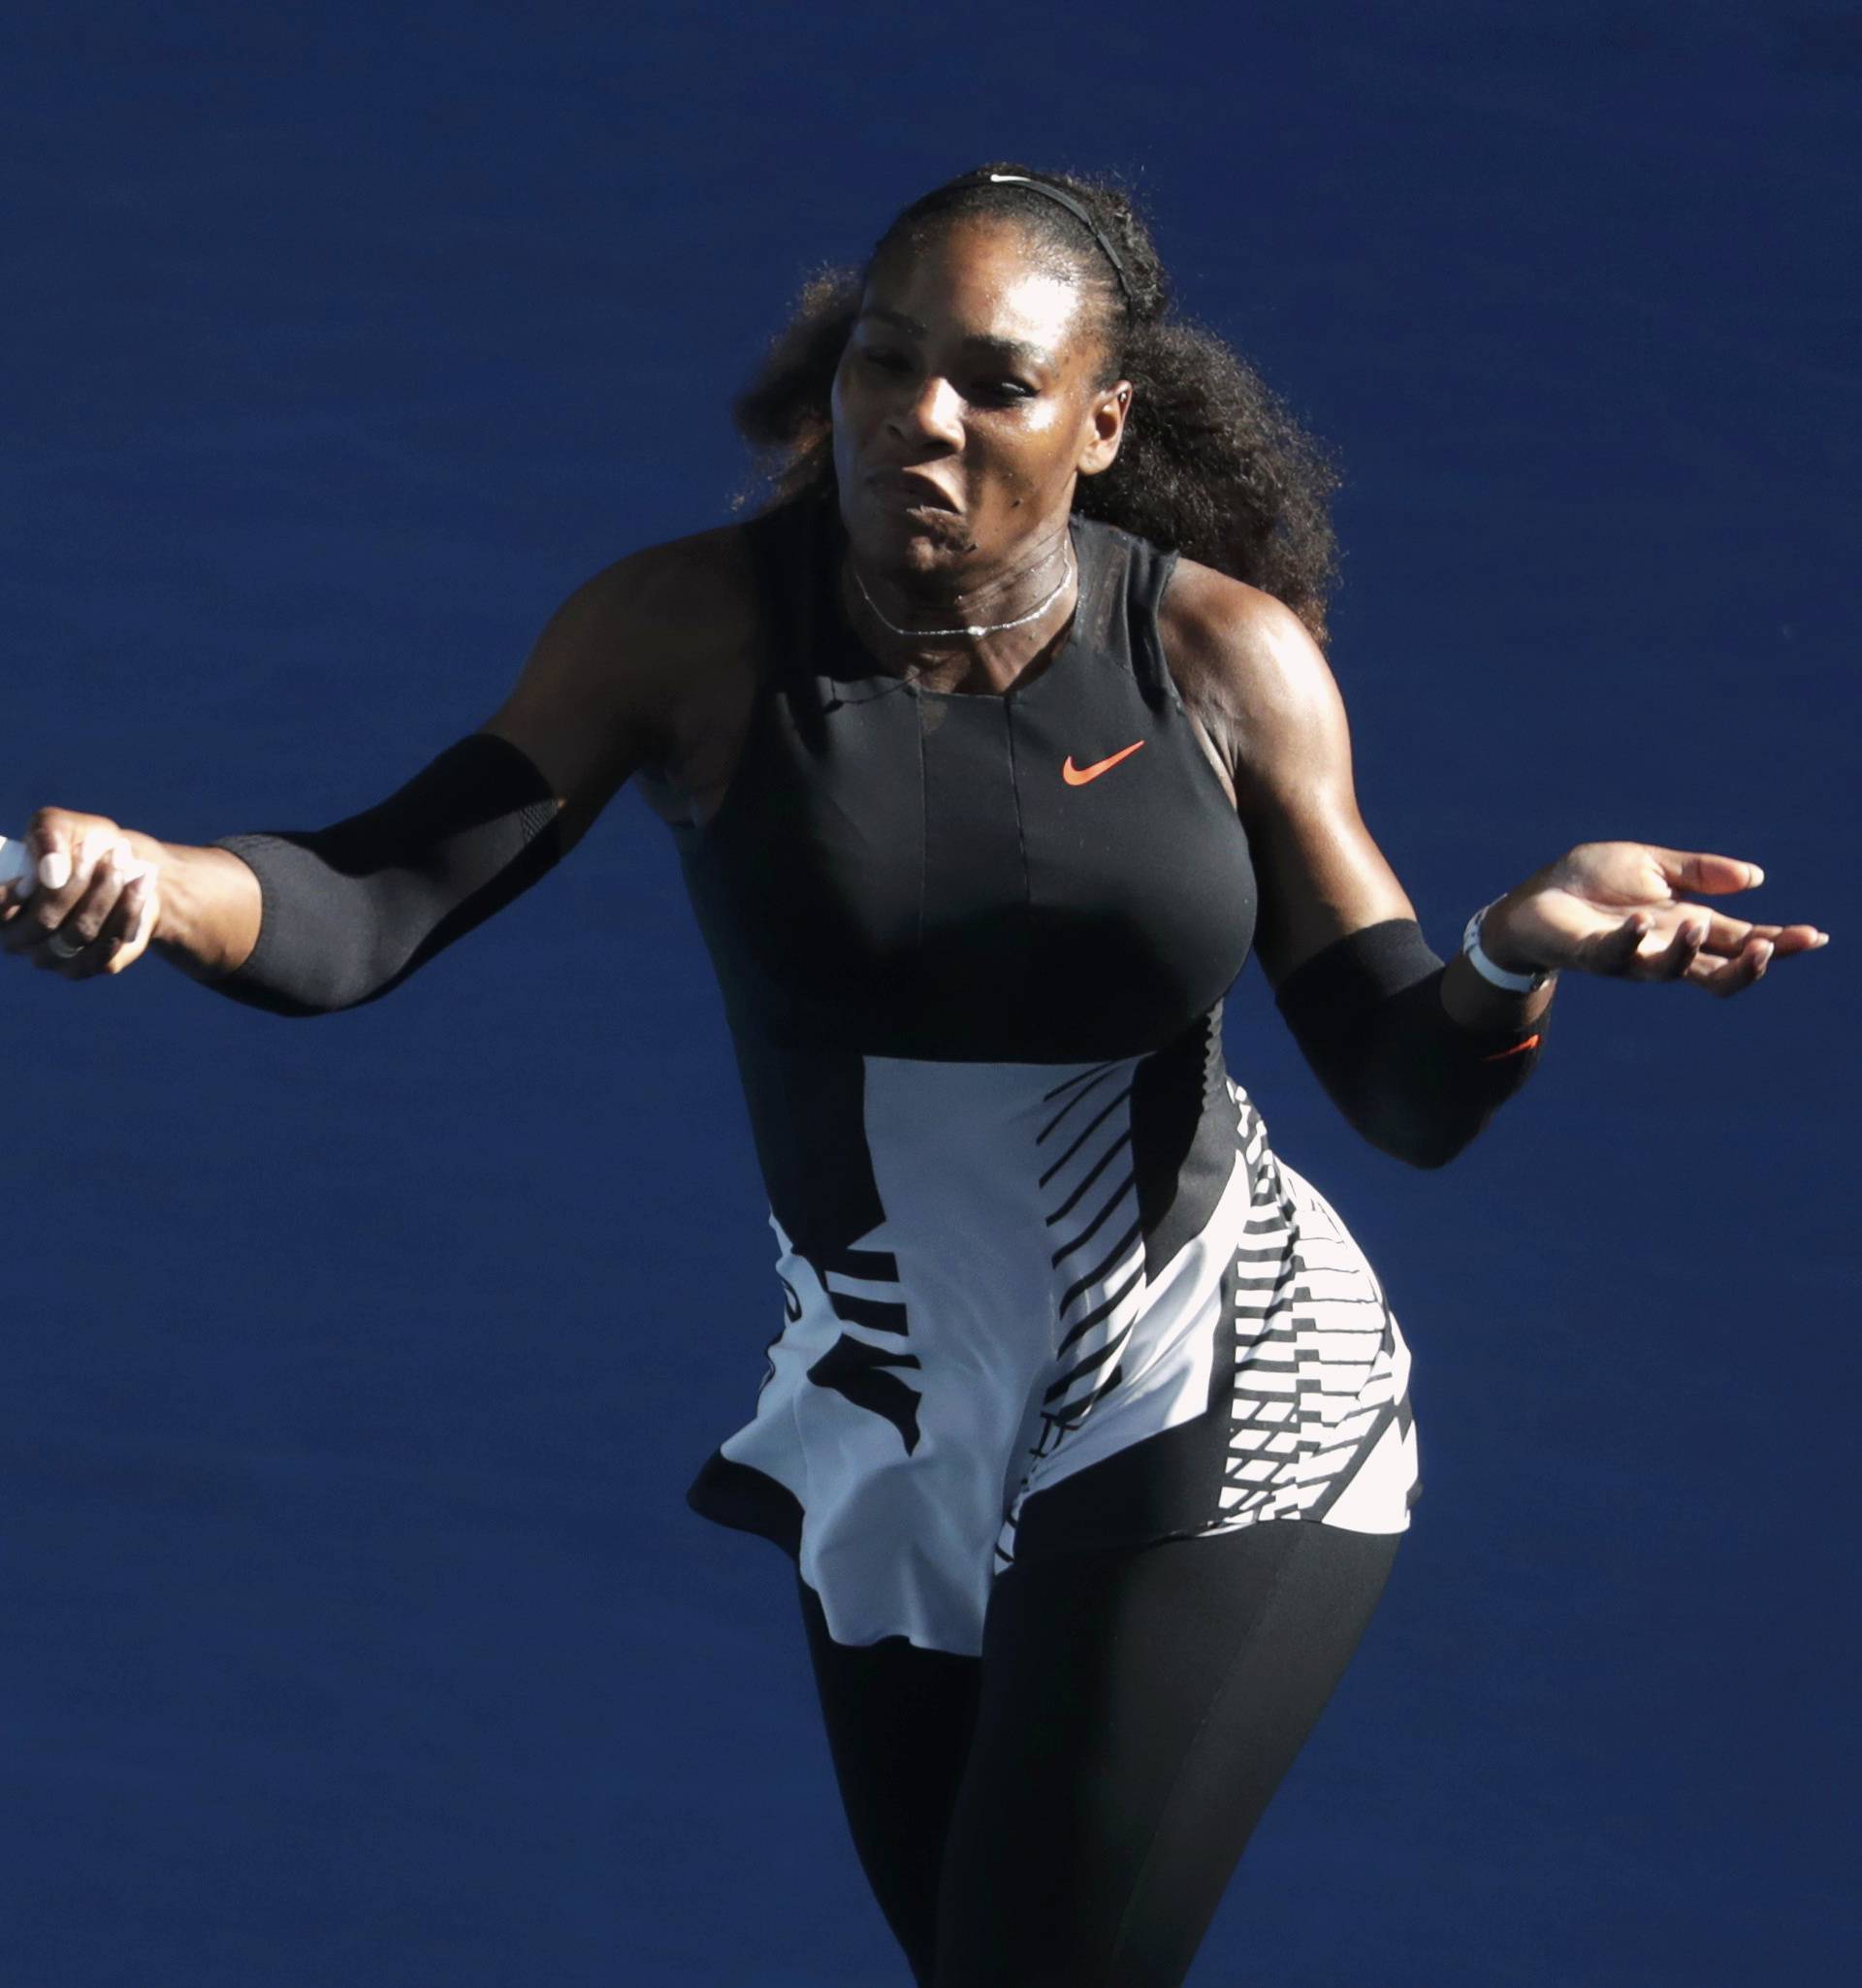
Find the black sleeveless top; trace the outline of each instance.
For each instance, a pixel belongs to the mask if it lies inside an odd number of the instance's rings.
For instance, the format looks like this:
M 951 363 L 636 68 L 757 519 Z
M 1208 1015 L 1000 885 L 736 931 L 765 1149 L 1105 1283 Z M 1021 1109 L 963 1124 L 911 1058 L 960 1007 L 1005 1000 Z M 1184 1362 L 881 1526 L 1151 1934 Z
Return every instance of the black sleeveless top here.
M 1212 1017 L 1246 958 L 1255 923 L 1256 888 L 1246 834 L 1194 730 L 1161 651 L 1156 611 L 1177 558 L 1124 530 L 1075 515 L 1071 523 L 1079 574 L 1077 610 L 1063 646 L 1039 675 L 999 694 L 941 693 L 884 672 L 858 643 L 841 609 L 837 580 L 846 537 L 833 493 L 787 502 L 746 527 L 773 639 L 738 766 L 712 820 L 673 827 L 691 902 L 718 974 L 740 1056 L 786 1048 L 955 1061 L 1069 1062 L 1159 1049 Z
M 845 541 L 834 501 L 779 506 L 749 527 L 774 641 L 740 763 L 713 820 L 675 829 L 687 883 L 722 985 L 778 1247 L 785 1320 L 768 1345 L 754 1417 L 710 1457 L 687 1494 L 696 1512 L 785 1545 L 844 1644 L 904 1634 L 920 1647 L 976 1654 L 995 1571 L 1058 1550 L 1205 1533 L 1284 1518 L 1400 1531 L 1417 1480 L 1402 1346 L 1373 1272 L 1323 1200 L 1271 1151 L 1264 1122 L 1224 1063 L 1220 1008 L 1252 942 L 1257 897 L 1246 834 L 1173 685 L 1158 641 L 1158 609 L 1175 556 L 1100 522 L 1073 520 L 1081 589 L 1072 631 L 1045 669 L 1002 694 L 938 693 L 882 672 L 845 622 L 836 582 Z

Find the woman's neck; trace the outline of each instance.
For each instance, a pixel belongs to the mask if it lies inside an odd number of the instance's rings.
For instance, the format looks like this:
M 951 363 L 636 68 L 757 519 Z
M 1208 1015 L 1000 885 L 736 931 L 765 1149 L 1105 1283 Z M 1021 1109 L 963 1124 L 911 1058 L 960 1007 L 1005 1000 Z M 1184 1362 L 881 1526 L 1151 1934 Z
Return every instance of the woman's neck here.
M 1063 640 L 1076 603 L 1078 571 L 1070 530 L 1064 522 L 1043 544 L 1031 548 L 1001 572 L 963 590 L 867 573 L 849 545 L 841 561 L 841 596 L 845 614 L 865 649 L 892 674 L 922 683 L 928 689 L 988 694 L 1007 690 Z

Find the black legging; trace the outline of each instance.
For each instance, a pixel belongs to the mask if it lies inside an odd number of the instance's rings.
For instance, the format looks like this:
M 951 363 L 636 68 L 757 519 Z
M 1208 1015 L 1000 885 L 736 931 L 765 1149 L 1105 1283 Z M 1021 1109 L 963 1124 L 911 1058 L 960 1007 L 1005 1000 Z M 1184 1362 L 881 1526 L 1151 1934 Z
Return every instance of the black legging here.
M 921 1988 L 1175 1988 L 1183 1979 L 1250 1834 L 1318 1717 L 1368 1622 L 1403 1534 L 1366 1535 L 1305 1521 L 1276 1521 L 1211 1537 L 1070 1555 L 1000 1575 L 988 1605 L 980 1659 L 916 1649 L 898 1636 L 860 1648 L 832 1642 L 816 1592 L 801 1584 L 805 1622 L 838 1782 L 862 1868 Z

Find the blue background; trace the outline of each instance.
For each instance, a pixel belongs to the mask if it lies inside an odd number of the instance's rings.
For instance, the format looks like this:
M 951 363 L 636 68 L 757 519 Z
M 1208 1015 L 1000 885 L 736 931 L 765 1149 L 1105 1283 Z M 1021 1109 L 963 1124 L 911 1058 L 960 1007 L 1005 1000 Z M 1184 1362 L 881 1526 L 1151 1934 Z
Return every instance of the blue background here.
M 1343 458 L 1346 573 L 1332 654 L 1353 716 L 1364 812 L 1443 951 L 1467 913 L 1579 840 L 1629 836 L 1761 861 L 1757 915 L 1820 922 L 1835 940 L 1728 1006 L 1687 989 L 1568 980 L 1535 1083 L 1449 1172 L 1414 1173 L 1357 1141 L 1307 1075 L 1252 968 L 1231 1002 L 1230 1065 L 1377 1263 L 1412 1344 L 1425 1498 L 1369 1637 L 1234 1881 L 1192 1979 L 1305 1988 L 1833 1980 L 1853 1970 L 1854 1331 L 1853 798 L 1862 16 L 1843 4 L 1088 5 L 1017 9 L 457 8 L 14 7 L 0 52 L 6 268 L 1 828 L 47 803 L 97 811 L 174 842 L 327 820 L 375 800 L 496 707 L 555 603 L 619 554 L 721 522 L 745 467 L 725 409 L 810 267 L 858 259 L 900 204 L 986 156 L 1135 176 L 1188 309 L 1235 341 Z M 883 1986 L 907 1979 L 845 1835 L 783 1558 L 685 1510 L 690 1473 L 750 1412 L 781 1297 L 720 1009 L 663 831 L 628 791 L 562 871 L 380 1006 L 306 1024 L 253 1014 L 158 966 L 80 987 L 6 963 L 5 1406 L 0 1418 L 0 1973 L 21 1984 Z

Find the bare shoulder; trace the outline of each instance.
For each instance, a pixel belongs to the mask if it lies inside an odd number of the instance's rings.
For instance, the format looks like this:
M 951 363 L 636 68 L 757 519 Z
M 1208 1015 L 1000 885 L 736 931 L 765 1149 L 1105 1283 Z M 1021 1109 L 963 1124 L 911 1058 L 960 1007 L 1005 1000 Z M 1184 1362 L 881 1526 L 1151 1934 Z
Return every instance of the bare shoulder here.
M 758 649 L 756 592 L 744 525 L 732 524 L 640 548 L 609 563 L 576 588 L 548 618 L 508 698 L 484 728 L 517 743 L 551 779 L 565 804 L 565 836 L 578 837 L 616 789 L 637 775 L 652 806 L 677 815 L 691 781 L 712 778 L 712 761 L 726 758 L 740 715 L 748 707 Z
M 586 633 L 616 657 L 630 657 L 640 672 L 677 677 L 713 655 L 734 653 L 754 628 L 755 597 L 745 526 L 732 523 L 634 550 L 595 573 L 567 598 L 551 621 Z
M 1167 660 L 1186 704 L 1210 732 L 1227 764 L 1243 806 L 1248 795 L 1320 778 L 1342 761 L 1348 778 L 1349 751 L 1342 699 L 1325 655 L 1297 614 L 1268 593 L 1190 559 L 1180 558 L 1159 608 L 1159 627 Z

